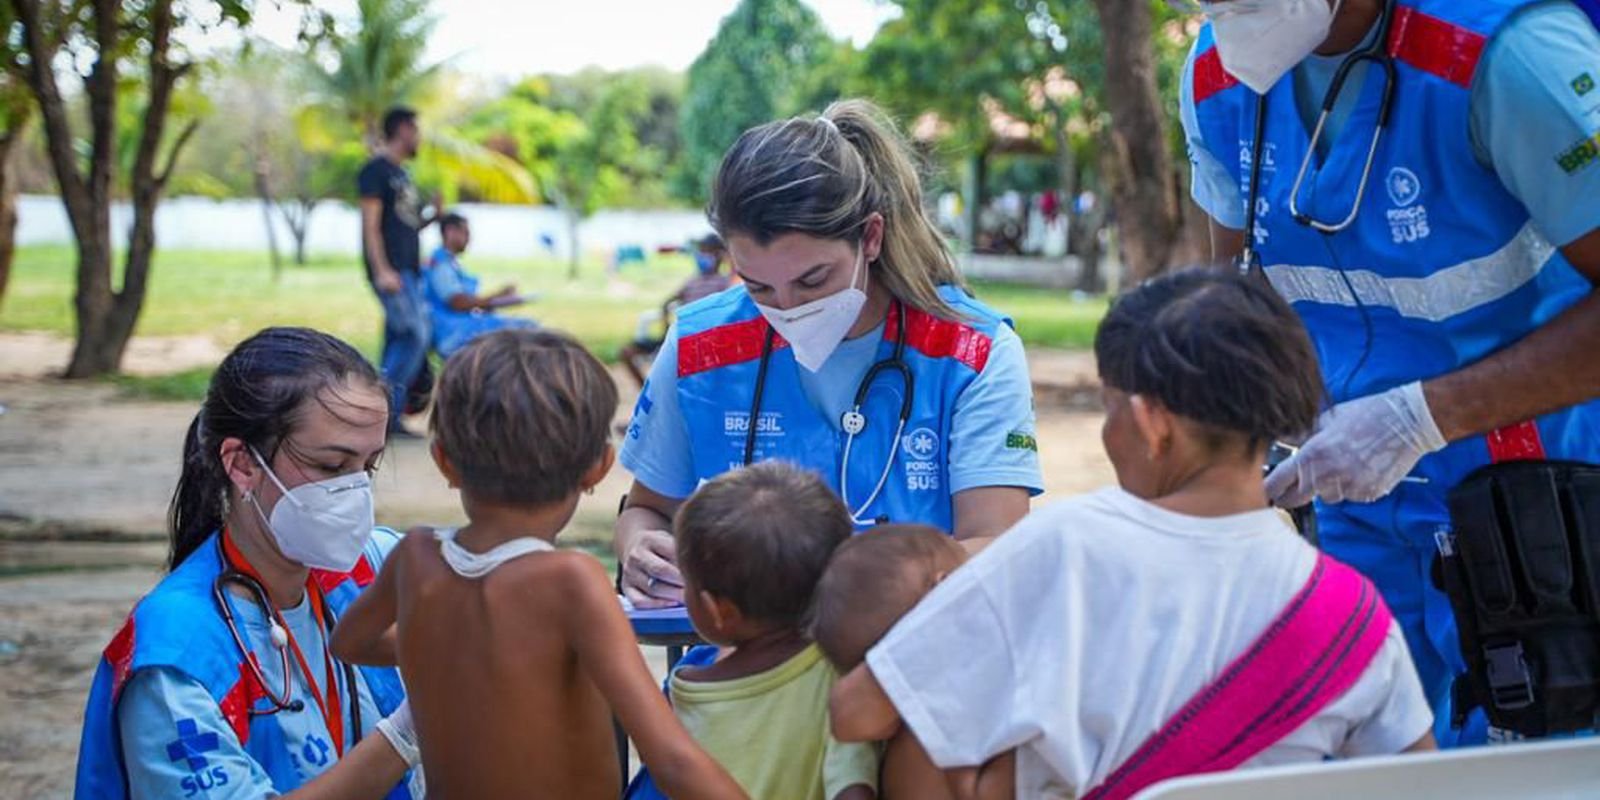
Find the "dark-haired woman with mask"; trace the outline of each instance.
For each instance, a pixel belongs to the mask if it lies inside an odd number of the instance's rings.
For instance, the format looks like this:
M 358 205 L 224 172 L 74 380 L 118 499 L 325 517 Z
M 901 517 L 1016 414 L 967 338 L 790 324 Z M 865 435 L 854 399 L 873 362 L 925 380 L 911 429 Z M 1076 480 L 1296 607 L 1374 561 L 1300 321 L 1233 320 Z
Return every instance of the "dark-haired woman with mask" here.
M 417 755 L 402 686 L 395 670 L 353 668 L 333 660 L 326 645 L 337 616 L 372 578 L 398 535 L 374 525 L 370 477 L 384 448 L 388 409 L 382 382 L 363 357 L 343 341 L 305 328 L 271 328 L 241 343 L 220 365 L 184 443 L 183 471 L 171 504 L 171 571 L 138 605 L 106 649 L 89 696 L 75 792 L 79 798 L 254 798 L 282 795 L 297 798 L 413 797 L 406 771 Z
M 700 483 L 744 464 L 767 459 L 787 460 L 820 473 L 844 501 L 859 530 L 885 522 L 930 524 L 963 539 L 996 536 L 1027 513 L 1030 496 L 1042 491 L 1030 387 L 1022 345 L 1008 320 L 967 293 L 947 248 L 923 209 L 921 185 L 907 144 L 876 108 L 860 100 L 835 103 L 820 116 L 773 122 L 745 132 L 725 156 L 717 175 L 708 214 L 744 283 L 682 309 L 657 358 L 635 410 L 620 460 L 636 477 L 614 538 L 623 593 L 638 607 L 681 603 L 682 591 L 669 524 L 679 505 Z

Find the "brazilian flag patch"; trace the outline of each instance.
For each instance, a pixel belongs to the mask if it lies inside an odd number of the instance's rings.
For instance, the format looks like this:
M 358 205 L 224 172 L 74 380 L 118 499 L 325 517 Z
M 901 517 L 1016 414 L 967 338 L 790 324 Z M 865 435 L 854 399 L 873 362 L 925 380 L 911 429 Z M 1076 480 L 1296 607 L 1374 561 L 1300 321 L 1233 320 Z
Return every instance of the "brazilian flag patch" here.
M 1596 87 L 1596 82 L 1591 73 L 1585 72 L 1573 80 L 1571 84 L 1577 95 L 1581 97 L 1590 94 Z
M 1019 432 L 1012 432 L 1007 435 L 1006 442 L 1006 447 L 1009 449 L 1037 452 L 1038 448 L 1036 438 L 1032 435 Z

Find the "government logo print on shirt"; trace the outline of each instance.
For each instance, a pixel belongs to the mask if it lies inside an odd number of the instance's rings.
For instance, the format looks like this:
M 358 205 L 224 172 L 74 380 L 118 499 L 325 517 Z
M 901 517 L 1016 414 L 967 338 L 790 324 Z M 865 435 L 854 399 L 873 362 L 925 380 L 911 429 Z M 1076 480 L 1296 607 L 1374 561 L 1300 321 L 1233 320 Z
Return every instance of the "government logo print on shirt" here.
M 320 768 L 328 764 L 331 751 L 331 747 L 329 743 L 313 734 L 309 734 L 302 749 L 302 756 L 306 762 L 313 766 Z
M 206 754 L 221 749 L 219 736 L 215 731 L 200 732 L 195 719 L 184 719 L 176 721 L 177 738 L 167 745 L 167 753 L 171 761 L 183 763 L 192 772 L 180 780 L 180 786 L 186 799 L 225 785 L 229 784 L 229 775 L 222 765 L 210 766 Z
M 1414 243 L 1428 238 L 1431 234 L 1426 207 L 1418 202 L 1422 194 L 1422 184 L 1417 175 L 1407 168 L 1398 166 L 1391 169 L 1385 180 L 1385 186 L 1393 207 L 1386 213 L 1391 229 L 1394 244 Z
M 908 491 L 935 491 L 941 488 L 939 456 L 941 451 L 939 435 L 929 428 L 920 427 L 903 436 L 901 447 L 906 456 L 905 467 Z
M 1241 140 L 1239 158 L 1241 181 L 1241 202 L 1247 214 L 1250 191 L 1250 181 L 1254 160 L 1254 142 L 1249 140 Z M 1271 203 L 1264 197 L 1257 197 L 1255 210 L 1256 222 L 1253 233 L 1256 246 L 1261 247 L 1266 245 L 1270 237 L 1270 231 L 1265 221 L 1271 210 Z M 1266 184 L 1277 171 L 1276 144 L 1268 141 L 1263 148 L 1261 174 L 1262 185 Z

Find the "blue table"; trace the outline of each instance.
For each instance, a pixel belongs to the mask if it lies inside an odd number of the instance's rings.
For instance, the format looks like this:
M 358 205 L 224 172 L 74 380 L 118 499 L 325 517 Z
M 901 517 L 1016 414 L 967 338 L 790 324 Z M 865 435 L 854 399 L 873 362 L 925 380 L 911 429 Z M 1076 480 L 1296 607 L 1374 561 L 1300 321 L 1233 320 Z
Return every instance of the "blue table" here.
M 663 609 L 647 610 L 636 609 L 624 606 L 637 639 L 642 645 L 666 648 L 669 673 L 681 658 L 686 648 L 703 643 L 690 622 L 686 608 L 682 606 Z M 623 787 L 627 786 L 631 777 L 629 769 L 629 742 L 625 732 L 618 723 L 615 728 Z
M 670 608 L 650 610 L 628 609 L 627 613 L 633 629 L 640 643 L 649 646 L 664 647 L 668 649 L 668 666 L 670 670 L 681 656 L 683 649 L 702 642 L 690 621 L 685 607 L 678 606 Z

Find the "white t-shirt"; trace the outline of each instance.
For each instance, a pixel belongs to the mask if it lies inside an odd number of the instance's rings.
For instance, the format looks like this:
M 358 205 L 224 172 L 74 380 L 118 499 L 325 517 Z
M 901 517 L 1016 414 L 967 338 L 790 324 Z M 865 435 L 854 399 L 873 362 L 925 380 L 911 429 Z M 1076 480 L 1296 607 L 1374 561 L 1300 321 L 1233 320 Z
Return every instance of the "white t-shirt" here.
M 1318 554 L 1270 509 L 1225 518 L 1195 518 L 1172 513 L 1113 487 L 1044 508 L 1030 515 L 928 594 L 866 657 L 870 670 L 940 768 L 974 766 L 1016 747 L 1018 797 L 1073 797 L 1095 787 L 1256 639 L 1308 580 Z M 1290 735 L 1249 762 L 1249 766 L 1399 752 L 1428 733 L 1433 719 L 1398 626 L 1391 626 L 1386 642 L 1357 684 Z

